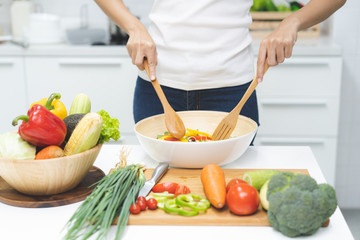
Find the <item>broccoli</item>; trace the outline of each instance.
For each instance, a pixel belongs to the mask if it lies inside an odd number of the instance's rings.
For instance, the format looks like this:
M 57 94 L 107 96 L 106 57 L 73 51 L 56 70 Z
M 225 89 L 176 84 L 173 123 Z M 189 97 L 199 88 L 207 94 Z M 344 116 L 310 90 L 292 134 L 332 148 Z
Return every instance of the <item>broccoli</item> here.
M 267 196 L 269 202 L 268 217 L 270 225 L 287 236 L 292 237 L 303 235 L 313 235 L 321 226 L 334 212 L 337 206 L 337 201 L 335 191 L 333 187 L 327 184 L 318 184 L 314 179 L 307 175 L 303 174 L 294 174 L 290 172 L 282 172 L 275 175 L 269 181 Z

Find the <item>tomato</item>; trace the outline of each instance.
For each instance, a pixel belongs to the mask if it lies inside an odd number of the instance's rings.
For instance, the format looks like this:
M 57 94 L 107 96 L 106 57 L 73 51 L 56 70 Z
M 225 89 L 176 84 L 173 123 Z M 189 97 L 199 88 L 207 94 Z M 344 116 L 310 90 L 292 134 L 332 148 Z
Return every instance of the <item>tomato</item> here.
M 161 193 L 167 191 L 169 193 L 170 193 L 174 194 L 178 185 L 177 183 L 168 182 L 166 183 L 160 183 L 155 185 L 152 189 L 153 192 L 156 193 Z
M 154 198 L 149 198 L 146 202 L 147 206 L 150 210 L 154 210 L 157 209 L 157 200 Z
M 135 214 L 139 214 L 141 210 L 140 207 L 138 203 L 134 203 L 136 204 L 132 204 L 129 209 L 130 211 L 130 213 Z
M 229 189 L 226 196 L 227 204 L 231 212 L 237 215 L 248 215 L 253 213 L 258 209 L 260 202 L 258 191 L 253 187 L 248 184 L 242 183 L 238 183 Z
M 239 183 L 246 183 L 247 185 L 247 182 L 238 178 L 233 178 L 235 179 L 231 179 L 228 183 L 226 188 L 226 192 L 228 192 L 231 187 Z
M 186 186 L 183 184 L 178 184 L 178 186 L 176 188 L 174 195 L 175 197 L 181 194 L 186 194 L 190 193 L 190 189 Z
M 146 210 L 147 205 L 146 202 L 146 198 L 143 196 L 139 196 L 137 200 L 137 204 L 138 203 L 141 210 L 141 211 Z

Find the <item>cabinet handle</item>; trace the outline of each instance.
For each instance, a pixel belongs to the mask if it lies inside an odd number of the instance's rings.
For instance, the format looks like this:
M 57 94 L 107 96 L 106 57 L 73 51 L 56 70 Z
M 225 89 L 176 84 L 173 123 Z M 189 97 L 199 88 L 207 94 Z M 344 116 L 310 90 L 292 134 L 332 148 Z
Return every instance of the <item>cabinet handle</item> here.
M 326 99 L 263 99 L 259 101 L 262 105 L 280 105 L 289 106 L 293 105 L 300 106 L 310 106 L 308 105 L 315 106 L 326 106 L 328 102 Z
M 258 141 L 262 144 L 266 145 L 277 144 L 292 144 L 311 145 L 323 145 L 325 142 L 326 141 L 322 138 L 269 138 L 271 137 L 267 138 L 258 137 Z
M 307 60 L 299 59 L 289 59 L 289 61 L 285 61 L 287 62 L 283 64 L 283 66 L 290 65 L 312 65 L 310 66 L 318 65 L 316 66 L 322 65 L 327 66 L 331 64 L 327 61 L 322 59 L 310 59 L 312 60 L 306 59 Z
M 101 59 L 103 60 L 95 59 L 59 59 L 57 63 L 61 66 L 67 67 L 65 66 L 92 66 L 90 67 L 99 66 L 116 66 L 120 67 L 122 64 L 118 59 L 114 60 L 115 59 Z
M 10 66 L 14 65 L 14 61 L 4 60 L 0 60 L 0 66 Z

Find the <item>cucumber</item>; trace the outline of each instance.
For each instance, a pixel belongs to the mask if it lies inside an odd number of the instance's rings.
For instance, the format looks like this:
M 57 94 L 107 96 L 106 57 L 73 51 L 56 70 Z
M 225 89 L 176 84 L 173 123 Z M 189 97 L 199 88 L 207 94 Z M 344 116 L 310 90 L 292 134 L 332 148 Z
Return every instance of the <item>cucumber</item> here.
M 271 169 L 265 169 L 263 170 L 258 170 L 245 172 L 243 176 L 243 180 L 247 182 L 250 185 L 257 189 L 259 191 L 264 183 L 268 180 L 274 175 L 280 172 L 279 170 Z
M 64 152 L 66 156 L 72 155 L 83 152 L 95 146 L 98 142 L 101 133 L 102 127 L 102 117 L 98 113 L 92 112 L 86 114 L 78 123 L 75 128 L 70 137 L 64 148 Z
M 69 110 L 69 115 L 80 113 L 84 113 L 85 114 L 90 112 L 91 110 L 91 103 L 90 99 L 86 94 L 82 93 L 81 93 L 77 95 L 76 95 L 71 105 L 70 112 Z
M 270 179 L 266 181 L 262 186 L 260 190 L 260 195 L 259 193 L 260 199 L 261 204 L 263 208 L 263 209 L 268 210 L 269 206 L 269 202 L 267 198 L 268 185 L 270 180 Z

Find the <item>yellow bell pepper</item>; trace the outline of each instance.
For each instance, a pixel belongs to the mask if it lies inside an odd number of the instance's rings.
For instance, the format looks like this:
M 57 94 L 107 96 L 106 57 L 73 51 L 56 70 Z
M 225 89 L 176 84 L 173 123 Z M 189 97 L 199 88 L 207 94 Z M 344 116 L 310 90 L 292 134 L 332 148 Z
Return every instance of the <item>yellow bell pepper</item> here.
M 196 130 L 191 129 L 187 128 L 186 130 L 187 130 L 186 134 L 184 135 L 188 137 L 189 136 L 196 136 L 200 135 L 205 136 L 211 138 L 212 136 L 210 134 Z
M 35 102 L 32 104 L 31 104 L 30 108 L 35 104 L 39 104 L 44 106 L 54 114 L 63 120 L 66 116 L 67 118 L 67 111 L 65 105 L 59 100 L 55 100 L 61 98 L 61 94 L 59 93 L 52 93 L 49 98 L 44 98 L 39 101 Z

